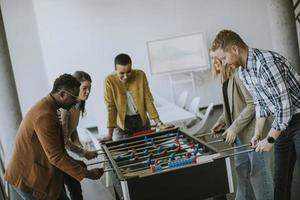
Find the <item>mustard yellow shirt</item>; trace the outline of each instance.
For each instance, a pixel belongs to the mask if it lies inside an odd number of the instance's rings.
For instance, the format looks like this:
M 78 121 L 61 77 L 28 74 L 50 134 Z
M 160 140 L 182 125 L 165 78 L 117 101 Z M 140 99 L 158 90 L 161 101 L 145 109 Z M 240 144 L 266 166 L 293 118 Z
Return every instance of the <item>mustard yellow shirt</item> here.
M 108 113 L 108 118 L 107 127 L 110 128 L 121 127 L 119 128 L 124 129 L 125 118 L 126 114 L 127 104 L 127 98 L 126 91 L 129 91 L 133 98 L 134 102 L 141 117 L 144 126 L 146 124 L 147 116 L 148 115 L 150 119 L 154 119 L 159 118 L 159 116 L 153 102 L 153 98 L 149 88 L 148 82 L 145 73 L 141 70 L 134 69 L 136 70 L 132 70 L 132 73 L 126 84 L 122 83 L 119 79 L 118 75 L 115 72 L 106 77 L 104 84 L 104 98 Z

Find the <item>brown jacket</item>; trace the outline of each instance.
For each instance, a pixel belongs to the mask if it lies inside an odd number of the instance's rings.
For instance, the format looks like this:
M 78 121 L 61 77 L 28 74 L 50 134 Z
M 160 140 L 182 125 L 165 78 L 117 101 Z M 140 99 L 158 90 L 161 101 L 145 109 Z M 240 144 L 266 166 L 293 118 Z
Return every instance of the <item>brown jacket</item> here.
M 153 98 L 149 88 L 148 82 L 145 73 L 141 70 L 132 70 L 132 74 L 126 85 L 122 83 L 119 79 L 118 74 L 114 73 L 110 75 L 105 79 L 104 86 L 104 98 L 108 113 L 108 122 L 107 127 L 110 128 L 121 127 L 119 128 L 124 129 L 125 118 L 126 114 L 127 104 L 127 100 L 126 91 L 128 90 L 131 94 L 133 98 L 134 102 L 141 117 L 144 126 L 147 120 L 147 113 L 151 119 L 155 119 L 159 117 L 159 116 L 153 102 Z
M 252 96 L 250 94 L 243 84 L 239 77 L 237 70 L 230 78 L 228 82 L 228 87 L 227 91 L 229 107 L 229 111 L 224 104 L 223 109 L 223 113 L 219 119 L 217 123 L 225 123 L 233 132 L 237 133 L 238 138 L 241 140 L 242 144 L 250 143 L 252 137 L 253 137 L 255 129 L 255 107 Z M 267 122 L 264 128 L 263 134 L 263 138 L 265 137 L 270 127 L 269 121 Z M 230 117 L 232 121 L 231 125 L 229 121 Z
M 84 165 L 68 156 L 64 148 L 63 136 L 61 132 L 61 128 L 57 114 L 56 105 L 54 100 L 50 95 L 40 100 L 36 105 L 34 105 L 30 110 L 22 121 L 18 131 L 12 157 L 5 174 L 5 178 L 10 184 L 24 192 L 29 193 L 41 200 L 53 200 L 58 199 L 63 187 L 63 174 L 66 173 L 80 181 L 86 176 L 87 170 Z

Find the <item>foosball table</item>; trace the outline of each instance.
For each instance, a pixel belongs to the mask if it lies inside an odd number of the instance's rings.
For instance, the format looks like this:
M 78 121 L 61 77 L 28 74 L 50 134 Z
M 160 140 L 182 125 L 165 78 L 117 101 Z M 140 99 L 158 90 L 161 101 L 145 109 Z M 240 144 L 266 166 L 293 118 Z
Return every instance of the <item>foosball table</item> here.
M 188 200 L 203 199 L 227 194 L 233 192 L 233 185 L 230 160 L 230 156 L 224 152 L 219 152 L 212 146 L 200 139 L 189 135 L 177 129 L 172 129 L 164 131 L 157 132 L 113 142 L 109 142 L 102 145 L 102 149 L 113 172 L 111 174 L 117 199 L 132 200 Z

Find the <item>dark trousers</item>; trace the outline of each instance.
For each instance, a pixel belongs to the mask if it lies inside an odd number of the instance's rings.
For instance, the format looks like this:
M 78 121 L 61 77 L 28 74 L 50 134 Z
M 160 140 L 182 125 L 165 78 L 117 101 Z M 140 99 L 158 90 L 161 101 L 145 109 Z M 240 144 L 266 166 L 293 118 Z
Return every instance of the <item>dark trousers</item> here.
M 283 131 L 276 141 L 275 146 L 275 171 L 274 182 L 275 186 L 274 197 L 275 200 L 291 200 L 291 186 L 293 175 L 294 167 L 297 159 L 300 165 L 300 114 L 297 114 L 292 117 L 287 129 Z
M 213 200 L 227 200 L 227 199 L 226 195 L 223 195 L 215 197 L 214 196 Z
M 124 139 L 129 138 L 133 136 L 133 133 L 149 129 L 151 128 L 149 120 L 147 120 L 145 125 L 143 125 L 140 115 L 135 115 L 133 116 L 126 116 L 125 121 L 125 130 L 124 130 L 120 128 L 115 128 L 113 134 L 113 141 L 118 141 Z
M 144 126 L 142 120 L 139 114 L 137 115 L 130 116 L 126 115 L 125 120 L 125 128 L 124 132 L 128 134 L 130 134 L 141 131 L 146 130 L 150 128 L 150 123 L 148 119 L 146 123 Z
M 76 179 L 72 177 L 67 174 L 65 174 L 64 177 L 64 181 L 67 188 L 69 192 L 71 200 L 83 200 L 82 191 L 80 182 L 76 180 Z

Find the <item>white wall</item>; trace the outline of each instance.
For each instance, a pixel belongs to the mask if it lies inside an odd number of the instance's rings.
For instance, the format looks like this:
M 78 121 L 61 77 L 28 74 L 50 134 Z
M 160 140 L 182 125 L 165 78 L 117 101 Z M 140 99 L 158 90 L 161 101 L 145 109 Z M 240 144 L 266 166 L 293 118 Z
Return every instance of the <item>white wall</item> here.
M 100 128 L 100 132 L 105 133 L 106 115 L 103 99 L 103 81 L 106 75 L 113 71 L 113 57 L 119 53 L 124 52 L 131 55 L 134 67 L 142 69 L 148 74 L 151 90 L 171 100 L 170 85 L 166 76 L 154 77 L 150 75 L 149 64 L 147 55 L 146 42 L 162 38 L 202 31 L 206 32 L 209 45 L 218 31 L 225 28 L 232 29 L 240 33 L 249 45 L 272 50 L 266 0 L 174 0 L 150 0 L 146 1 L 136 0 L 33 0 L 37 26 L 37 35 L 40 39 L 41 50 L 36 46 L 34 51 L 41 51 L 41 55 L 35 59 L 42 59 L 45 65 L 48 79 L 51 84 L 58 75 L 66 72 L 71 73 L 79 69 L 85 70 L 91 74 L 93 79 L 93 90 L 88 103 L 88 115 L 96 120 Z M 198 82 L 198 94 L 203 97 L 202 105 L 206 105 L 210 102 L 221 102 L 219 82 L 211 80 L 210 72 L 201 73 L 201 78 Z M 12 57 L 20 62 L 25 58 L 21 57 Z M 12 0 L 18 5 L 23 1 Z M 19 26 L 15 20 L 13 26 Z M 16 43 L 13 48 L 19 48 Z M 8 42 L 13 42 L 11 38 Z
M 15 0 L 1 0 L 0 2 L 8 44 L 9 51 L 13 68 L 16 84 L 22 115 L 24 116 L 28 110 L 36 101 L 49 92 L 49 85 L 47 75 L 45 71 L 43 58 L 39 35 L 37 28 L 35 13 L 33 9 L 33 5 L 31 1 Z
M 297 31 L 298 41 L 298 45 L 300 48 L 300 22 L 297 20 L 295 20 Z M 294 11 L 295 15 L 295 16 L 299 14 L 300 10 L 300 4 L 298 4 L 298 5 Z M 295 5 L 298 0 L 293 0 L 293 4 Z

